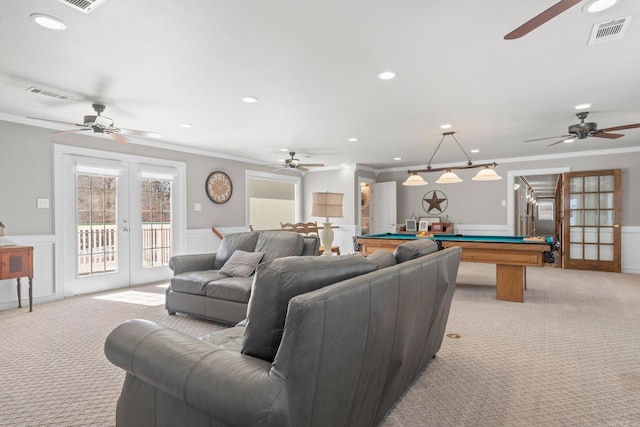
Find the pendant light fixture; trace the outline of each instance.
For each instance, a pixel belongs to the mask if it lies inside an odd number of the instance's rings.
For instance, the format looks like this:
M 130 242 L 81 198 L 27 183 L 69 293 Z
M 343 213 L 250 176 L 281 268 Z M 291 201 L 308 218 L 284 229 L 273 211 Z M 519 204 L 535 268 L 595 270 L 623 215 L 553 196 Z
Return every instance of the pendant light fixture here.
M 462 147 L 458 140 L 454 137 L 455 132 L 446 132 L 442 134 L 442 138 L 438 144 L 427 165 L 426 169 L 414 170 L 407 171 L 410 175 L 402 184 L 406 186 L 410 186 L 427 185 L 427 182 L 418 173 L 430 172 L 445 171 L 441 177 L 435 183 L 442 184 L 456 183 L 464 181 L 452 170 L 457 170 L 475 168 L 483 168 L 471 180 L 478 181 L 489 181 L 502 179 L 493 168 L 498 165 L 495 162 L 476 165 L 474 165 L 470 157 Z M 440 147 L 447 136 L 451 136 L 460 149 L 464 154 L 467 160 L 465 165 L 440 168 L 432 168 L 431 163 Z

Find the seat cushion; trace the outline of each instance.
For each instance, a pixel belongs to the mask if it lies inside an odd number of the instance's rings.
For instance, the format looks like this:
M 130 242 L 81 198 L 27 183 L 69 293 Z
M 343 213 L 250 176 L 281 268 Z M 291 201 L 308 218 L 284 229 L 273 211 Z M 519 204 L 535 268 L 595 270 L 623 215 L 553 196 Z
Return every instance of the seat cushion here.
M 254 272 L 263 257 L 264 252 L 248 252 L 240 250 L 236 250 L 219 271 L 224 274 L 235 277 L 250 277 Z
M 289 301 L 294 296 L 312 291 L 340 281 L 376 270 L 376 265 L 358 254 L 334 257 L 285 257 L 262 263 L 258 268 L 255 274 L 248 306 L 246 326 L 242 349 L 243 353 L 269 361 L 273 361 L 281 340 Z
M 244 232 L 225 235 L 216 253 L 215 265 L 215 269 L 220 269 L 226 263 L 236 250 L 242 250 L 248 252 L 254 252 L 259 233 L 255 231 L 252 232 Z
M 170 287 L 172 291 L 200 295 L 206 295 L 206 285 L 210 282 L 220 279 L 228 278 L 228 276 L 219 272 L 218 270 L 208 270 L 204 271 L 184 272 L 171 278 Z
M 253 278 L 241 277 L 230 277 L 222 274 L 223 277 L 209 283 L 205 285 L 207 297 L 212 298 L 243 303 L 248 303 L 250 295 Z
M 439 251 L 437 242 L 427 239 L 417 239 L 398 246 L 394 252 L 397 262 L 400 263 Z
M 261 231 L 255 246 L 255 251 L 265 252 L 261 262 L 266 262 L 278 258 L 290 256 L 301 256 L 304 244 L 304 236 L 298 233 L 275 231 Z

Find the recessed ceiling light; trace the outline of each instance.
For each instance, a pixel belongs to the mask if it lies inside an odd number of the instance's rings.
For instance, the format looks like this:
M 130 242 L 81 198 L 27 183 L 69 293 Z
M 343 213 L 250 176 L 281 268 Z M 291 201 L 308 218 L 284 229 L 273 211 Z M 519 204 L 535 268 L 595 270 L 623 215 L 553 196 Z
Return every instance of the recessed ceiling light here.
M 583 11 L 591 13 L 595 13 L 603 11 L 615 5 L 619 0 L 593 0 L 583 7 Z
M 283 152 L 287 152 L 290 151 L 286 148 L 281 148 L 280 151 Z
M 187 123 L 183 123 L 179 125 L 180 127 L 185 128 L 192 128 L 192 125 Z
M 443 124 L 439 126 L 441 127 L 439 128 L 444 129 L 448 129 L 452 127 L 452 124 Z
M 571 138 L 563 140 L 563 143 L 571 143 L 575 141 L 575 139 Z
M 358 140 L 358 138 L 356 137 L 352 137 L 347 140 L 350 142 L 357 142 Z
M 401 159 L 401 157 L 395 157 L 394 160 L 396 161 L 400 161 Z
M 473 149 L 469 151 L 471 151 L 471 153 L 478 153 L 481 151 L 478 149 Z
M 242 101 L 246 103 L 256 103 L 258 102 L 258 98 L 256 97 L 250 96 L 246 96 L 242 98 Z
M 579 104 L 574 107 L 574 109 L 579 110 L 583 109 L 587 109 L 591 107 L 593 105 L 589 103 L 585 103 L 583 104 Z
M 35 13 L 30 15 L 30 19 L 31 18 L 38 24 L 43 27 L 54 30 L 63 30 L 67 27 L 62 21 L 54 17 L 48 15 Z
M 385 71 L 378 74 L 378 78 L 382 80 L 390 80 L 395 78 L 399 74 L 395 71 L 394 71 L 388 70 L 390 71 Z

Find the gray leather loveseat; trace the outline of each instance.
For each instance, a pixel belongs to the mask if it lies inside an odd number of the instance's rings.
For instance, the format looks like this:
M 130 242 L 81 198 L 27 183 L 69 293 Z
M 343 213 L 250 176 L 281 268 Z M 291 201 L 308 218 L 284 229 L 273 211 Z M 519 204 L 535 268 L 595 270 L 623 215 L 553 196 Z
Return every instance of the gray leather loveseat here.
M 224 237 L 216 253 L 204 254 L 190 254 L 171 257 L 169 265 L 174 274 L 166 293 L 165 307 L 171 316 L 178 312 L 230 324 L 236 324 L 245 318 L 253 280 L 253 271 L 259 262 L 264 262 L 287 256 L 319 255 L 320 239 L 314 236 L 305 236 L 297 233 L 277 231 L 254 231 L 248 232 L 229 234 Z M 234 265 L 238 255 L 240 260 Z
M 375 254 L 367 258 L 356 255 L 336 257 L 289 257 L 272 260 L 260 265 L 256 272 L 246 321 L 236 326 L 198 339 L 145 320 L 129 320 L 112 331 L 105 342 L 105 354 L 110 361 L 126 371 L 124 386 L 117 405 L 116 418 L 118 426 L 371 426 L 379 422 L 440 348 L 454 291 L 461 250 L 452 248 L 424 255 L 433 250 L 428 241 L 417 241 L 395 254 Z

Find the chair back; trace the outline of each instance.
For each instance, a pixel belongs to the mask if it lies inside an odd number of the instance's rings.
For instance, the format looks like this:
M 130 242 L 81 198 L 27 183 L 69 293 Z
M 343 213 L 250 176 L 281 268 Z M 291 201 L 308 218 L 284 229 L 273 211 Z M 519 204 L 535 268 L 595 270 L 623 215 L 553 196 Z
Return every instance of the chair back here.
M 301 234 L 308 235 L 319 236 L 319 232 L 317 222 L 311 222 L 303 223 L 305 222 L 291 223 L 281 223 L 281 231 L 289 231 L 296 232 Z

